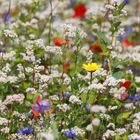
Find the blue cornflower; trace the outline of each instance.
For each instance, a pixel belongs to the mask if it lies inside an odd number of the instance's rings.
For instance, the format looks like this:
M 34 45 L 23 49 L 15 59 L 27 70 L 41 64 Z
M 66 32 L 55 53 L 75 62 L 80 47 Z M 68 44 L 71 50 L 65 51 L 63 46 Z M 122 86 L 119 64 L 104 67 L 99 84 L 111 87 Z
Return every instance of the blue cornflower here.
M 5 22 L 9 21 L 11 17 L 10 14 L 10 9 L 9 11 L 4 13 L 3 16 L 3 21 Z
M 18 134 L 27 135 L 31 134 L 33 131 L 34 130 L 30 127 L 24 127 L 26 128 L 22 128 L 17 131 Z
M 128 100 L 134 101 L 135 100 L 140 99 L 140 94 L 133 94 L 135 95 L 130 95 L 128 96 Z
M 69 129 L 71 130 L 65 130 L 64 135 L 65 133 L 66 138 L 77 138 L 78 137 L 75 133 L 73 128 Z
M 131 26 L 126 26 L 124 30 L 124 33 L 119 35 L 118 38 L 121 42 L 123 40 L 127 38 L 128 38 L 129 35 L 133 33 L 133 30 Z
M 86 104 L 85 107 L 86 110 L 90 110 L 91 105 L 90 104 Z
M 129 3 L 129 0 L 125 0 L 122 2 Z

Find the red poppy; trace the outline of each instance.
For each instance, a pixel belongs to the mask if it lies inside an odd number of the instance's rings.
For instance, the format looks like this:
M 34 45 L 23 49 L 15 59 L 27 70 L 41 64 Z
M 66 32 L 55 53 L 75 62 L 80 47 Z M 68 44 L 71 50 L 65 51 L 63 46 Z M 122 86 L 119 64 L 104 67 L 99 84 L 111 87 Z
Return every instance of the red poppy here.
M 60 37 L 58 37 L 54 40 L 54 44 L 57 46 L 61 46 L 66 44 L 68 42 L 66 40 Z
M 95 44 L 90 47 L 90 48 L 92 52 L 96 52 L 101 53 L 103 52 L 102 48 L 99 46 L 101 45 Z
M 123 39 L 122 42 L 122 44 L 126 47 L 134 46 L 134 43 L 130 41 L 126 38 L 127 39 Z
M 83 18 L 84 17 L 87 10 L 86 6 L 84 4 L 81 3 L 77 4 L 74 8 L 74 13 L 73 17 L 76 18 Z
M 63 72 L 66 72 L 64 73 L 68 72 L 69 68 L 70 70 L 70 61 L 69 61 L 63 64 Z
M 131 87 L 131 81 L 124 81 L 126 82 L 121 82 L 120 85 L 120 87 L 125 87 L 127 89 Z

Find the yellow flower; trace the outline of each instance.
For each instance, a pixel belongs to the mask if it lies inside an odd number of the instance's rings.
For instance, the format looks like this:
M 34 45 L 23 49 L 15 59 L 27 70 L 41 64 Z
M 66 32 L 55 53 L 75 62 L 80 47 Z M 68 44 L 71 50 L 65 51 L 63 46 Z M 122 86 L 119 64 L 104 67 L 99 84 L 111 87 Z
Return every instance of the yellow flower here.
M 83 64 L 83 68 L 87 71 L 92 72 L 100 69 L 101 66 L 96 63 L 90 63 L 86 64 Z

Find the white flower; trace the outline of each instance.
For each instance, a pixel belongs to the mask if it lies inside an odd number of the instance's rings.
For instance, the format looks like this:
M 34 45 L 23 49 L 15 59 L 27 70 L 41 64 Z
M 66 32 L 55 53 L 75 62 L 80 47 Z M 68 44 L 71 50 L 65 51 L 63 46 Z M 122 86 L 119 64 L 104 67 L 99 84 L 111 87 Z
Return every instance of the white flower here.
M 86 129 L 87 131 L 91 131 L 92 132 L 93 131 L 93 127 L 92 124 L 88 124 L 90 125 L 87 125 Z
M 96 113 L 100 112 L 105 113 L 107 109 L 106 108 L 105 106 L 98 105 L 94 105 L 92 106 L 91 107 L 91 112 L 95 112 Z
M 140 83 L 140 76 L 136 76 L 135 79 L 136 83 Z
M 134 133 L 132 134 L 131 134 L 128 136 L 128 140 L 137 140 L 135 139 L 140 138 L 140 136 L 138 134 Z
M 126 129 L 124 128 L 119 128 L 115 130 L 116 134 L 121 135 L 125 134 L 126 133 Z
M 103 135 L 103 138 L 111 138 L 117 134 L 113 131 L 108 129 Z
M 82 103 L 80 99 L 74 95 L 71 95 L 69 99 L 70 102 L 74 104 L 81 104 Z
M 13 83 L 17 82 L 18 78 L 15 76 L 9 76 L 7 77 L 9 82 L 12 83 Z
M 0 130 L 1 132 L 7 134 L 5 133 L 9 133 L 10 129 L 8 127 L 4 127 L 6 128 L 3 128 Z
M 32 94 L 36 92 L 35 88 L 27 88 L 26 91 L 26 93 L 31 93 Z
M 100 119 L 96 118 L 95 117 L 92 121 L 92 125 L 95 126 L 99 126 L 100 124 Z
M 63 53 L 61 48 L 56 46 L 46 46 L 45 48 L 45 52 L 48 53 L 52 53 L 58 55 L 62 55 Z
M 133 103 L 128 103 L 123 106 L 127 109 L 135 109 L 136 108 Z
M 3 126 L 4 126 L 8 125 L 9 121 L 5 118 L 0 117 L 0 125 Z
M 76 126 L 75 125 L 74 130 L 75 134 L 81 137 L 83 137 L 85 135 L 85 131 L 80 128 Z
M 46 132 L 42 132 L 38 134 L 38 138 L 40 139 L 41 137 L 41 139 L 50 140 L 55 140 L 55 137 L 51 129 L 47 130 Z
M 63 104 L 58 104 L 57 106 L 61 111 L 66 112 L 68 110 L 70 110 L 70 106 L 65 103 Z
M 4 35 L 7 37 L 13 38 L 17 38 L 17 34 L 12 30 L 4 30 Z
M 107 128 L 111 128 L 110 127 L 114 129 L 115 129 L 115 124 L 113 123 L 109 123 L 107 126 Z
M 50 96 L 50 99 L 56 101 L 60 100 L 58 99 L 60 98 L 56 95 L 52 95 L 54 96 Z

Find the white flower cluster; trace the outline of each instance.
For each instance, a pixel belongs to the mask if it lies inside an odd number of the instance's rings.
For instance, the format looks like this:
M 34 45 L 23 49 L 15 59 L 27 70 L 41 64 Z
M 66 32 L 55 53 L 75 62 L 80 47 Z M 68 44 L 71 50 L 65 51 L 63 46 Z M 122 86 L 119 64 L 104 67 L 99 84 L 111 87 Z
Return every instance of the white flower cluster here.
M 26 61 L 33 62 L 35 64 L 36 63 L 36 59 L 34 53 L 33 46 L 26 46 L 26 53 L 20 53 L 20 55 L 24 58 L 22 59 Z
M 9 122 L 10 121 L 5 118 L 0 117 L 0 126 L 7 126 Z
M 136 134 L 137 133 L 133 133 L 128 136 L 128 140 L 139 140 L 140 139 L 140 135 Z
M 4 30 L 4 35 L 7 37 L 13 38 L 17 38 L 17 34 L 12 30 Z
M 101 93 L 107 88 L 105 87 L 104 86 L 104 85 L 98 82 L 98 79 L 94 79 L 90 85 L 89 85 L 88 89 L 91 90 L 92 89 L 98 92 L 102 92 Z
M 32 137 L 34 136 L 30 135 L 23 135 L 16 133 L 12 134 L 9 136 L 9 138 L 11 140 L 32 140 Z
M 25 96 L 22 94 L 17 94 L 13 95 L 9 95 L 5 97 L 7 98 L 1 103 L 0 104 L 0 109 L 1 111 L 5 110 L 7 105 L 12 104 L 14 102 L 16 102 L 23 103 Z
M 105 113 L 107 110 L 105 106 L 99 105 L 95 105 L 91 106 L 91 110 L 90 108 L 91 112 L 99 113 L 97 112 L 100 112 Z
M 83 137 L 85 135 L 85 131 L 80 128 L 76 126 L 75 125 L 74 130 L 75 134 L 81 137 Z
M 58 104 L 57 106 L 61 111 L 65 112 L 69 110 L 70 110 L 70 106 L 68 104 L 64 103 L 65 104 Z
M 122 135 L 126 133 L 126 129 L 124 128 L 117 128 L 115 131 L 117 135 Z
M 47 46 L 45 47 L 45 51 L 48 55 L 48 53 L 52 53 L 58 55 L 62 55 L 63 53 L 62 54 L 62 49 L 60 47 L 54 46 Z
M 84 31 L 77 27 L 70 24 L 63 24 L 62 27 L 65 33 L 64 32 L 65 37 L 72 38 L 76 38 L 77 36 L 81 38 L 82 40 L 82 38 L 86 38 L 87 35 Z
M 126 81 L 123 79 L 118 79 L 118 80 L 113 77 L 114 76 L 108 75 L 106 79 L 103 84 L 105 86 L 117 86 L 118 83 Z
M 109 92 L 110 93 L 116 98 L 119 99 L 121 99 L 121 97 L 125 92 L 126 94 L 126 88 L 124 87 L 120 87 L 122 88 L 117 89 L 119 88 L 111 88 Z
M 79 98 L 74 95 L 71 95 L 69 99 L 69 103 L 70 102 L 73 104 L 81 104 L 82 102 Z
M 35 88 L 27 88 L 26 91 L 26 93 L 31 93 L 32 94 L 36 93 L 36 92 Z
M 50 96 L 50 99 L 54 101 L 58 101 L 59 99 L 60 98 L 56 95 L 52 95 L 54 96 Z
M 7 134 L 5 133 L 9 133 L 10 129 L 8 127 L 4 127 L 6 128 L 3 128 L 0 130 L 1 132 Z
M 101 77 L 106 76 L 107 76 L 107 70 L 106 70 L 102 68 L 100 68 L 100 69 L 92 73 L 94 77 L 95 76 L 103 76 Z
M 115 136 L 117 134 L 112 130 L 107 129 L 107 131 L 103 134 L 102 139 L 105 140 L 106 140 Z
M 1 52 L 0 55 L 0 59 L 2 59 L 7 61 L 10 60 L 8 61 L 15 60 L 15 53 L 16 55 L 15 51 L 11 51 L 7 53 Z

